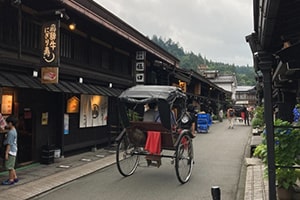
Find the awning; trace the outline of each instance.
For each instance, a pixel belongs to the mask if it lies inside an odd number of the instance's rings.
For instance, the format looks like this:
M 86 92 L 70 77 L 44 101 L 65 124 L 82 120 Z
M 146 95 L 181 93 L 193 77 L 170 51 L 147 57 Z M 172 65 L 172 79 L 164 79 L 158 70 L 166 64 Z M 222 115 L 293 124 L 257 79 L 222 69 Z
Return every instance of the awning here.
M 177 71 L 178 72 L 174 73 L 174 77 L 180 80 L 188 83 L 188 85 L 191 80 L 191 78 L 182 73 L 181 73 Z
M 0 75 L 0 86 L 5 87 L 13 87 L 26 88 L 39 89 L 43 89 L 43 86 L 39 83 L 34 80 L 34 78 L 27 75 L 13 73 L 9 73 L 1 72 Z
M 24 74 L 20 74 L 5 72 L 1 72 L 0 81 L 0 86 L 3 87 L 13 87 L 33 89 L 37 89 L 46 90 L 50 92 L 58 92 L 67 93 L 80 94 L 101 95 L 115 97 L 119 96 L 122 92 L 123 90 L 122 89 L 112 88 L 105 87 L 97 85 L 81 83 L 74 82 L 61 80 L 59 83 L 55 84 L 45 84 L 41 83 L 40 79 Z

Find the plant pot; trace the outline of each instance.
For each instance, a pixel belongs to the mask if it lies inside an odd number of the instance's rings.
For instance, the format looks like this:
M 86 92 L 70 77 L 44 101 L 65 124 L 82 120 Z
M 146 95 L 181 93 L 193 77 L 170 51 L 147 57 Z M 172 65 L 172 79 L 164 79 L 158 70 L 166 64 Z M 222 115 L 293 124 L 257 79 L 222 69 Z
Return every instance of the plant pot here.
M 292 200 L 293 194 L 293 190 L 289 189 L 287 189 L 279 187 L 278 189 L 277 187 L 277 195 L 279 200 Z
M 294 185 L 293 188 L 293 195 L 292 199 L 295 200 L 299 200 L 300 198 L 300 187 L 298 185 Z
M 292 200 L 299 200 L 300 198 L 300 193 L 296 192 L 293 192 Z

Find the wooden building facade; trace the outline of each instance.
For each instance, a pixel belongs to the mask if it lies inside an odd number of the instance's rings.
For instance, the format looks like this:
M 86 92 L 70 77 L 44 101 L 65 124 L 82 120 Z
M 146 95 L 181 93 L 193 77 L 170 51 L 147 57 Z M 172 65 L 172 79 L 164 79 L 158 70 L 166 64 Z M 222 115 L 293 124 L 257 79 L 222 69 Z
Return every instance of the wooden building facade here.
M 114 139 L 121 125 L 119 120 L 117 98 L 120 93 L 127 88 L 137 84 L 176 85 L 187 84 L 187 94 L 199 101 L 213 99 L 219 102 L 225 100 L 225 92 L 196 73 L 179 69 L 179 60 L 164 50 L 120 19 L 112 14 L 92 0 L 45 0 L 41 1 L 31 0 L 0 0 L 0 87 L 1 113 L 5 116 L 14 115 L 19 119 L 18 130 L 18 140 L 19 146 L 18 163 L 27 163 L 39 161 L 41 157 L 41 149 L 46 146 L 53 146 L 61 150 L 61 156 L 78 150 L 108 144 Z
M 111 142 L 120 125 L 118 117 L 117 96 L 125 89 L 136 84 L 169 84 L 169 71 L 178 66 L 179 60 L 156 45 L 147 38 L 93 1 L 89 0 L 72 0 L 68 1 L 52 0 L 41 1 L 25 0 L 20 1 L 0 0 L 0 62 L 1 112 L 4 116 L 13 115 L 17 116 L 19 120 L 19 150 L 18 163 L 25 163 L 39 160 L 41 156 L 41 148 L 46 145 L 61 149 L 62 155 L 75 150 L 92 147 Z M 77 26 L 74 30 L 69 29 L 70 24 Z M 52 58 L 55 54 L 57 60 L 52 64 Z

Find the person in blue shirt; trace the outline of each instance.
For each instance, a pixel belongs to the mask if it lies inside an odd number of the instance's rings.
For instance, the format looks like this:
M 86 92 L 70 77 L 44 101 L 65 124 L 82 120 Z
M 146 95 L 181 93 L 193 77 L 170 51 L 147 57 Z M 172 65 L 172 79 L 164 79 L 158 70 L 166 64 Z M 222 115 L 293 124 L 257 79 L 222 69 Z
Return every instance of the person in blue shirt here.
M 2 185 L 12 185 L 18 181 L 17 175 L 15 169 L 15 165 L 18 147 L 17 149 L 17 132 L 15 127 L 17 122 L 17 120 L 15 117 L 11 116 L 10 116 L 6 119 L 7 127 L 9 130 L 7 134 L 7 137 L 4 142 L 5 148 L 5 167 L 7 171 L 8 169 L 9 175 L 9 179 L 6 180 L 2 182 Z

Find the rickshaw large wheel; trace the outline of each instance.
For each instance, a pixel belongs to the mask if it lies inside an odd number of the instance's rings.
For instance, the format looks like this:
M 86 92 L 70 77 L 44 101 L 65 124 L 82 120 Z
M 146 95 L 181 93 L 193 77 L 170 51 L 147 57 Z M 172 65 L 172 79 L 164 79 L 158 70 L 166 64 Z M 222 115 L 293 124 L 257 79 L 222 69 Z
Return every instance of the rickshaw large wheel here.
M 116 160 L 118 169 L 121 174 L 126 177 L 132 175 L 135 171 L 138 165 L 139 160 L 139 156 L 133 152 L 136 150 L 135 146 L 131 143 L 130 143 L 129 139 L 126 134 L 122 137 L 122 139 L 118 141 L 117 145 Z
M 180 135 L 178 139 L 179 141 L 177 147 L 176 145 L 175 160 L 175 168 L 177 177 L 179 181 L 183 184 L 189 181 L 191 175 L 194 162 L 193 159 L 193 148 L 192 139 L 189 135 L 188 132 L 185 132 Z

